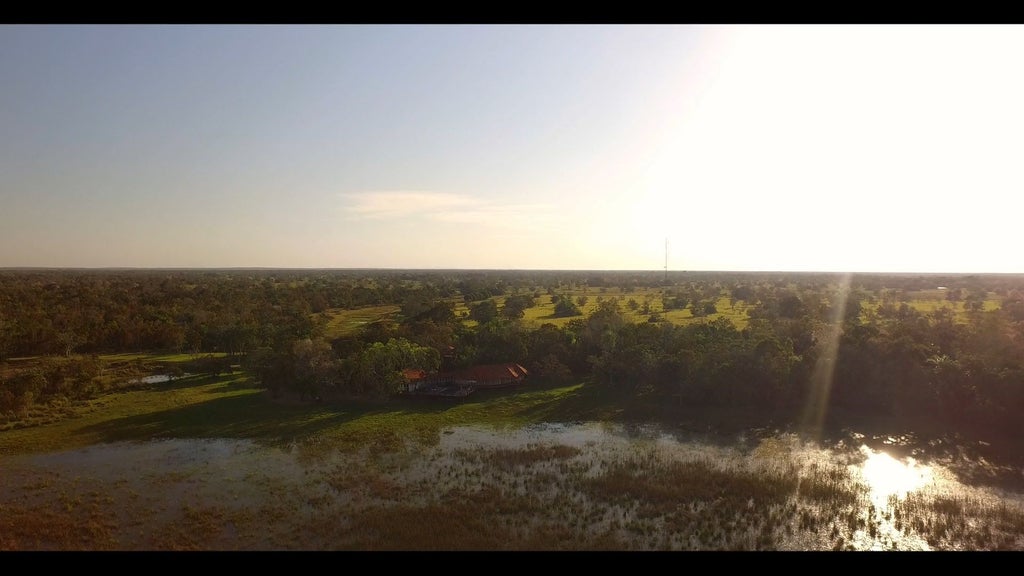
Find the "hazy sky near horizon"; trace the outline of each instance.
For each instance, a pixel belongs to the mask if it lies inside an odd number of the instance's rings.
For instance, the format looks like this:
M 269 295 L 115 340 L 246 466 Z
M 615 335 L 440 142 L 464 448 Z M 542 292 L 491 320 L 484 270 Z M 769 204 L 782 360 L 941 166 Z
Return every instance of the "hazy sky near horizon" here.
M 560 25 L 58 26 L 2 25 L 0 37 L 0 267 L 332 267 L 660 270 L 668 238 L 670 270 L 794 270 L 916 272 L 1024 272 L 1024 257 L 1018 254 L 1024 199 L 1024 27 L 1014 25 L 818 26 Z

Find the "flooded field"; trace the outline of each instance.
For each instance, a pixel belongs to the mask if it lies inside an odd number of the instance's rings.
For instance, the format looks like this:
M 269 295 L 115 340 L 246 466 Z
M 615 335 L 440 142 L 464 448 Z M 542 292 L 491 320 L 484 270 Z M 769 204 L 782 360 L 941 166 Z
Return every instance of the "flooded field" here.
M 1024 549 L 1024 500 L 1019 485 L 967 482 L 992 475 L 984 459 L 922 457 L 898 438 L 866 438 L 856 433 L 820 446 L 787 434 L 751 433 L 727 440 L 670 433 L 656 427 L 579 423 L 538 425 L 512 429 L 449 427 L 427 444 L 411 440 L 398 450 L 344 451 L 316 441 L 282 448 L 263 446 L 248 440 L 165 440 L 97 445 L 77 451 L 0 458 L 0 549 L 235 550 L 428 550 L 502 549 L 531 550 L 953 550 Z M 1002 478 L 1021 479 L 1021 469 L 1000 469 Z

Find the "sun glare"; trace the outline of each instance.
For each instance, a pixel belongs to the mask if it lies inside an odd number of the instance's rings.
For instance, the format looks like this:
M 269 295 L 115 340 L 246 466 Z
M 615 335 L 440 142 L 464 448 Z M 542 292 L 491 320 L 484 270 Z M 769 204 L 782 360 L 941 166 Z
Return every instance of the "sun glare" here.
M 829 398 L 831 391 L 843 322 L 852 275 L 848 273 L 842 276 L 837 290 L 832 308 L 831 322 L 823 336 L 821 353 L 816 361 L 811 378 L 811 386 L 804 409 L 803 422 L 805 430 L 816 437 L 820 437 L 826 417 Z
M 889 497 L 894 495 L 901 498 L 910 492 L 918 489 L 932 481 L 932 471 L 930 467 L 920 465 L 912 458 L 908 458 L 904 461 L 898 460 L 885 452 L 875 451 L 865 446 L 861 446 L 860 450 L 866 457 L 861 472 L 864 479 L 871 491 L 871 496 L 877 505 L 885 505 Z

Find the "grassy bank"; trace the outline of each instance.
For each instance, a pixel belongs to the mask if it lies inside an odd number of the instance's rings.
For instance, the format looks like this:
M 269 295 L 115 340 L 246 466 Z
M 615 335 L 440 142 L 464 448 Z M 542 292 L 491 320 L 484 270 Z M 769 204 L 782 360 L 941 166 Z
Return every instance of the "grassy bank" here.
M 755 407 L 688 405 L 662 399 L 616 394 L 600 386 L 578 382 L 552 383 L 531 382 L 522 388 L 482 391 L 464 399 L 418 398 L 314 404 L 273 400 L 266 391 L 254 386 L 248 373 L 238 372 L 218 376 L 195 375 L 109 394 L 63 407 L 46 417 L 0 430 L 0 455 L 46 452 L 73 449 L 101 443 L 172 438 L 218 438 L 251 439 L 265 445 L 285 446 L 295 443 L 353 450 L 363 448 L 385 451 L 400 447 L 407 439 L 432 444 L 445 427 L 471 425 L 514 427 L 543 422 L 590 422 L 657 423 L 675 430 L 732 438 L 759 429 L 765 431 L 799 431 L 798 417 L 786 412 L 773 412 Z M 968 450 L 972 456 L 1008 461 L 1019 443 L 1014 439 L 952 436 L 923 422 L 896 422 L 836 411 L 829 416 L 824 435 L 834 440 L 843 438 L 851 428 L 878 438 L 893 436 L 909 438 L 907 448 L 938 457 Z
M 220 376 L 191 376 L 137 390 L 109 394 L 80 404 L 55 423 L 0 431 L 0 455 L 72 449 L 105 442 L 150 440 L 156 438 L 247 438 L 271 445 L 305 441 L 328 441 L 341 447 L 379 446 L 383 448 L 401 443 L 403 438 L 420 438 L 430 441 L 443 427 L 468 424 L 513 426 L 574 416 L 602 415 L 598 399 L 581 393 L 582 384 L 532 387 L 520 390 L 478 394 L 470 400 L 454 403 L 446 400 L 414 399 L 375 403 L 365 402 L 323 405 L 296 404 L 274 401 L 263 390 L 253 387 L 248 375 L 237 373 Z

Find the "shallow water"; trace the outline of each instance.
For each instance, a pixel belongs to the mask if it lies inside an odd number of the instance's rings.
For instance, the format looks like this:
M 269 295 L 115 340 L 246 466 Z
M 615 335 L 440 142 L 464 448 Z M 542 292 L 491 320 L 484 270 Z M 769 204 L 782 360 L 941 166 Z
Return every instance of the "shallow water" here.
M 185 377 L 191 376 L 191 374 L 186 373 L 176 377 L 169 374 L 158 374 L 145 376 L 136 380 L 132 380 L 131 383 L 142 384 L 158 384 L 170 382 Z
M 600 423 L 549 423 L 514 429 L 459 427 L 443 430 L 434 445 L 412 443 L 387 453 L 351 452 L 298 444 L 285 448 L 263 446 L 246 439 L 172 439 L 98 445 L 75 451 L 0 458 L 0 506 L 11 517 L 44 513 L 89 527 L 92 540 L 76 539 L 76 532 L 18 534 L 0 543 L 3 548 L 222 549 L 397 549 L 533 548 L 661 550 L 694 549 L 821 549 L 900 550 L 1024 548 L 1024 500 L 1019 492 L 965 485 L 945 464 L 857 444 L 857 435 L 827 448 L 783 433 L 740 437 L 731 442 L 667 431 L 656 426 L 628 426 Z M 412 530 L 408 526 L 430 526 L 449 537 Z

